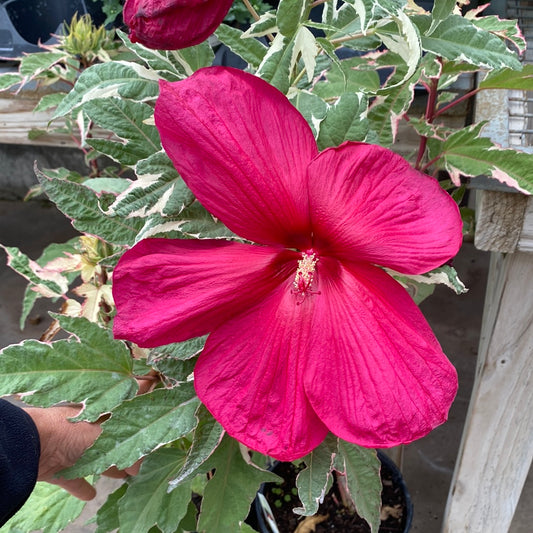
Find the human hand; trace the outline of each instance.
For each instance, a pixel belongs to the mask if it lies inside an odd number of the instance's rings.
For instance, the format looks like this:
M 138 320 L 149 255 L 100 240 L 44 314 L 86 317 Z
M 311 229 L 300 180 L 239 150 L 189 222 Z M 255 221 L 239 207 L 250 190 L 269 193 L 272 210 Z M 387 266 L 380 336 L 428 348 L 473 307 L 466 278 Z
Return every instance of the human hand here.
M 45 481 L 60 486 L 79 499 L 86 501 L 93 499 L 97 491 L 84 478 L 72 479 L 67 479 L 55 476 L 60 471 L 75 464 L 87 448 L 93 444 L 102 431 L 99 422 L 91 423 L 85 421 L 73 422 L 68 419 L 78 416 L 82 409 L 80 405 L 64 405 L 45 408 L 29 408 L 24 409 L 31 417 L 37 428 L 39 435 L 41 449 L 37 481 Z M 109 477 L 123 478 L 129 475 L 136 475 L 140 469 L 141 459 L 132 466 L 123 470 L 119 470 L 114 466 L 103 473 Z M 155 382 L 148 380 L 139 380 L 139 394 L 147 392 Z

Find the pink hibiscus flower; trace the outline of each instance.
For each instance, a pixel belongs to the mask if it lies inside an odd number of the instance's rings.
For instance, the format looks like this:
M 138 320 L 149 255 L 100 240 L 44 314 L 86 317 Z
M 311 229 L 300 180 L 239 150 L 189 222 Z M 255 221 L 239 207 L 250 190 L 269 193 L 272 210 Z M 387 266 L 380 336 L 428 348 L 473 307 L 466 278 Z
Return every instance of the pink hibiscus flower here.
M 152 49 L 181 49 L 201 43 L 211 35 L 221 23 L 231 7 L 233 0 L 126 0 L 123 11 L 123 18 L 130 31 L 129 37 L 132 42 L 138 42 Z
M 234 233 L 257 244 L 220 240 L 146 239 L 123 255 L 113 275 L 117 314 L 114 325 L 115 335 L 149 348 L 210 333 L 194 370 L 195 386 L 200 399 L 230 435 L 251 448 L 281 460 L 291 461 L 312 451 L 330 431 L 345 440 L 367 447 L 387 447 L 409 442 L 424 435 L 444 421 L 457 389 L 457 376 L 419 310 L 405 290 L 377 264 L 407 274 L 420 274 L 438 267 L 455 255 L 461 244 L 461 222 L 456 205 L 435 180 L 412 169 L 403 158 L 379 146 L 349 142 L 319 153 L 310 126 L 280 91 L 255 76 L 230 68 L 214 67 L 201 70 L 183 82 L 162 82 L 154 116 L 165 150 L 199 201 Z

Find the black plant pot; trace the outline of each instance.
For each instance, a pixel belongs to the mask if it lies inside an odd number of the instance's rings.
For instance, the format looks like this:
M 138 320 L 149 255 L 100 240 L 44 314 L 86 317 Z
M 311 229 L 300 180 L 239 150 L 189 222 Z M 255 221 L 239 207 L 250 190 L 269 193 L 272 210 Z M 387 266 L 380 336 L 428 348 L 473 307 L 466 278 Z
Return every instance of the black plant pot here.
M 381 462 L 381 476 L 385 483 L 392 485 L 391 489 L 399 496 L 398 502 L 402 507 L 402 518 L 394 530 L 400 533 L 406 533 L 410 530 L 413 516 L 413 505 L 408 491 L 400 471 L 392 460 L 385 453 L 378 452 L 378 456 Z M 272 530 L 268 524 L 265 516 L 265 512 L 258 498 L 256 498 L 253 503 L 247 522 L 254 527 L 261 533 L 272 533 Z M 288 531 L 284 524 L 278 524 L 279 533 L 287 533 Z M 382 523 L 383 531 L 390 531 L 390 524 Z M 267 486 L 263 485 L 258 492 L 264 494 Z M 271 469 L 275 472 L 282 463 L 278 463 Z M 348 530 L 344 530 L 334 529 L 339 533 L 348 533 Z M 353 531 L 363 531 L 361 528 Z M 335 487 L 333 487 L 330 492 L 334 491 Z

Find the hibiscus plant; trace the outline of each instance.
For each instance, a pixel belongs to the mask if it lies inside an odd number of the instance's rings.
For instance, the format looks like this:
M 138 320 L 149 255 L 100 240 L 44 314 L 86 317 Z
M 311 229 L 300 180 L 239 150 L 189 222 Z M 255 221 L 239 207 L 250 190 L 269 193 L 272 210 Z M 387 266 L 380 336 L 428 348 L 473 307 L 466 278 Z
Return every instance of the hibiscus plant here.
M 457 387 L 457 375 L 417 306 L 437 282 L 446 284 L 459 293 L 465 290 L 450 263 L 471 225 L 471 211 L 461 204 L 466 179 L 485 174 L 529 195 L 533 190 L 533 155 L 496 145 L 483 134 L 483 123 L 451 125 L 442 117 L 483 89 L 533 89 L 533 66 L 520 63 L 526 45 L 517 24 L 457 0 L 438 0 L 433 8 L 408 0 L 287 0 L 243 3 L 253 22 L 242 28 L 228 10 L 242 0 L 127 0 L 122 14 L 127 27 L 110 32 L 73 21 L 69 34 L 44 52 L 22 58 L 19 73 L 0 77 L 2 89 L 20 90 L 29 79 L 53 85 L 38 109 L 54 108 L 55 125 L 69 132 L 87 156 L 88 174 L 35 166 L 39 184 L 33 194 L 44 193 L 81 234 L 67 243 L 51 245 L 34 261 L 15 248 L 6 248 L 10 266 L 27 279 L 22 325 L 38 297 L 61 302 L 44 337 L 5 347 L 0 354 L 0 395 L 24 393 L 25 402 L 43 407 L 66 401 L 84 405 L 78 420 L 102 421 L 102 434 L 76 465 L 63 472 L 64 477 L 96 477 L 110 467 L 126 468 L 142 458 L 141 471 L 111 494 L 96 515 L 97 532 L 254 531 L 245 521 L 259 485 L 278 478 L 266 468 L 274 460 L 303 462 L 297 481 L 301 515 L 314 515 L 335 474 L 341 476 L 356 508 L 374 533 L 378 531 L 381 487 L 376 449 L 411 443 L 445 421 Z M 83 504 L 53 486 L 39 486 L 12 524 L 15 529 L 58 531 L 81 512 Z M 409 128 L 420 140 L 414 154 L 399 154 L 395 144 L 398 127 Z M 154 382 L 150 392 L 137 394 L 139 379 Z M 467 90 L 457 80 L 475 80 Z M 84 52 L 67 44 L 86 43 Z M 422 98 L 426 110 L 415 111 Z

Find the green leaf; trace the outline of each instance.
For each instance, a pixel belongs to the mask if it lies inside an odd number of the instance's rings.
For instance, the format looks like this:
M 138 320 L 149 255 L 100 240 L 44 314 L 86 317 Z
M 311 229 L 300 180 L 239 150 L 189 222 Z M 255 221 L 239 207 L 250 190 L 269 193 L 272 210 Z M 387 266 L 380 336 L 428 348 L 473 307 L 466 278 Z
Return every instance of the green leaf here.
M 31 284 L 26 287 L 24 294 L 22 305 L 22 310 L 19 322 L 19 326 L 22 331 L 25 327 L 26 321 L 36 302 L 40 297 L 39 293 L 33 290 Z
M 212 455 L 219 445 L 224 434 L 224 431 L 222 427 L 207 410 L 202 403 L 198 408 L 196 415 L 198 423 L 194 433 L 192 443 L 188 451 L 186 459 L 182 467 L 174 479 L 170 480 L 169 485 L 171 490 L 185 482 L 206 471 L 206 468 L 201 468 Z
M 521 64 L 515 54 L 508 49 L 499 37 L 476 26 L 470 21 L 458 15 L 451 15 L 440 23 L 431 35 L 427 35 L 426 28 L 429 24 L 429 17 L 412 17 L 419 25 L 423 49 L 452 61 L 463 61 L 481 67 L 492 69 L 497 69 L 507 67 L 517 70 L 521 70 Z
M 153 108 L 145 103 L 122 99 L 112 98 L 96 99 L 91 100 L 89 104 L 84 106 L 84 111 L 97 125 L 112 132 L 125 142 L 113 140 L 95 138 L 87 139 L 89 145 L 123 165 L 134 166 L 140 159 L 144 159 L 161 149 L 159 134 L 155 126 L 144 122 L 153 118 Z
M 372 533 L 377 533 L 380 525 L 381 493 L 382 487 L 380 475 L 380 461 L 375 450 L 364 448 L 339 439 L 338 446 L 340 463 L 344 466 L 343 472 L 346 476 L 347 485 L 358 515 L 365 520 L 370 526 Z
M 490 73 L 479 83 L 479 89 L 511 89 L 533 91 L 533 64 L 524 64 L 523 69 L 519 71 L 508 69 L 497 70 Z
M 533 193 L 533 176 L 531 172 L 533 165 L 533 154 L 523 152 L 513 149 L 506 149 L 498 147 L 488 138 L 478 136 L 485 123 L 480 123 L 455 132 L 442 144 L 432 139 L 431 158 L 437 153 L 442 157 L 437 163 L 448 170 L 453 180 L 457 184 L 460 174 L 471 177 L 482 175 L 493 178 L 509 186 L 527 194 Z
M 214 58 L 214 53 L 207 40 L 195 46 L 173 51 L 171 52 L 175 59 L 184 69 L 187 75 L 190 75 L 198 69 L 212 65 Z
M 62 530 L 80 515 L 86 503 L 74 497 L 58 486 L 43 482 L 39 482 L 24 505 L 3 527 L 4 531 L 13 533 L 34 531 L 38 530 L 44 533 L 56 533 Z
M 197 337 L 182 342 L 165 345 L 154 348 L 151 350 L 150 359 L 152 362 L 162 358 L 171 358 L 183 360 L 187 360 L 192 358 L 197 355 L 203 350 L 207 336 L 203 336 Z
M 53 107 L 57 107 L 65 97 L 67 93 L 60 92 L 56 92 L 51 94 L 47 94 L 43 96 L 35 107 L 34 106 L 33 112 L 45 111 Z
M 130 62 L 111 61 L 94 65 L 81 73 L 74 87 L 63 100 L 56 110 L 54 118 L 63 116 L 96 98 L 100 99 L 112 97 L 130 99 L 136 101 L 152 101 L 159 95 L 158 78 L 157 74 L 141 65 Z
M 54 171 L 43 172 L 36 168 L 36 173 L 43 190 L 60 211 L 72 220 L 73 225 L 78 231 L 96 235 L 110 243 L 117 244 L 133 244 L 139 231 L 142 227 L 143 222 L 142 218 L 126 218 L 109 216 L 104 213 L 100 203 L 101 197 L 89 188 L 77 183 L 57 178 Z
M 144 459 L 139 474 L 131 480 L 125 494 L 119 501 L 119 515 L 120 529 L 124 531 L 147 531 L 156 524 L 163 533 L 174 533 L 177 529 L 179 524 L 187 512 L 189 502 L 191 498 L 191 488 L 190 483 L 183 483 L 168 493 L 169 480 L 180 470 L 185 460 L 185 452 L 176 448 L 169 447 L 157 450 Z
M 304 507 L 293 509 L 294 513 L 302 515 L 309 516 L 316 514 L 320 503 L 331 487 L 332 481 L 331 473 L 333 466 L 333 459 L 334 455 L 337 451 L 337 439 L 330 433 L 322 443 L 303 459 L 305 463 L 306 467 L 298 473 L 296 480 L 296 485 L 298 489 L 298 495 Z
M 309 4 L 308 0 L 280 0 L 277 12 L 277 25 L 280 33 L 288 37 L 292 37 L 297 30 L 301 22 L 306 19 L 309 12 Z
M 127 489 L 127 485 L 126 482 L 108 496 L 106 501 L 98 510 L 96 516 L 97 529 L 95 533 L 109 533 L 118 529 L 120 525 L 118 511 L 118 503 L 125 493 Z
M 250 506 L 262 482 L 276 481 L 280 478 L 272 473 L 261 469 L 250 463 L 245 461 L 238 442 L 230 437 L 226 436 L 208 461 L 216 470 L 214 476 L 208 481 L 204 493 L 198 525 L 198 531 L 220 532 L 225 531 L 237 531 L 249 512 Z
M 258 40 L 254 38 L 245 38 L 243 32 L 237 28 L 232 27 L 222 23 L 215 32 L 216 37 L 224 44 L 229 47 L 232 51 L 254 68 L 258 68 L 261 62 L 264 58 L 268 50 L 266 46 Z
M 163 445 L 183 437 L 193 429 L 197 422 L 194 414 L 199 402 L 195 395 L 192 382 L 170 389 L 157 389 L 149 393 L 138 396 L 124 402 L 114 409 L 112 417 L 102 424 L 102 432 L 92 447 L 88 449 L 76 465 L 65 470 L 61 474 L 68 478 L 80 477 L 92 473 L 99 473 L 114 465 L 121 469 L 129 467 L 137 460 Z
M 61 327 L 76 336 L 51 343 L 45 343 L 34 340 L 26 340 L 19 344 L 9 346 L 0 351 L 0 394 L 29 393 L 25 398 L 28 403 L 46 407 L 62 401 L 85 403 L 85 409 L 79 418 L 94 421 L 103 413 L 108 412 L 123 400 L 133 396 L 139 388 L 132 374 L 131 355 L 123 342 L 113 339 L 110 331 L 105 330 L 83 318 L 76 318 L 56 315 Z
M 432 33 L 439 24 L 452 14 L 457 4 L 457 0 L 440 0 L 434 3 L 431 13 L 431 25 L 428 31 L 428 36 Z
M 167 155 L 163 151 L 154 153 L 136 164 L 135 169 L 138 179 L 132 182 L 130 186 L 126 191 L 119 195 L 109 209 L 109 214 L 125 217 L 132 216 L 146 217 L 153 214 L 158 214 L 166 216 L 179 215 L 185 207 L 194 201 L 194 196 L 179 175 Z
M 367 101 L 366 96 L 361 93 L 344 93 L 333 105 L 329 106 L 325 118 L 321 123 L 317 143 L 320 150 L 324 149 L 331 146 L 337 146 L 346 140 L 359 141 L 364 140 L 368 131 L 368 122 L 366 118 L 367 106 Z

